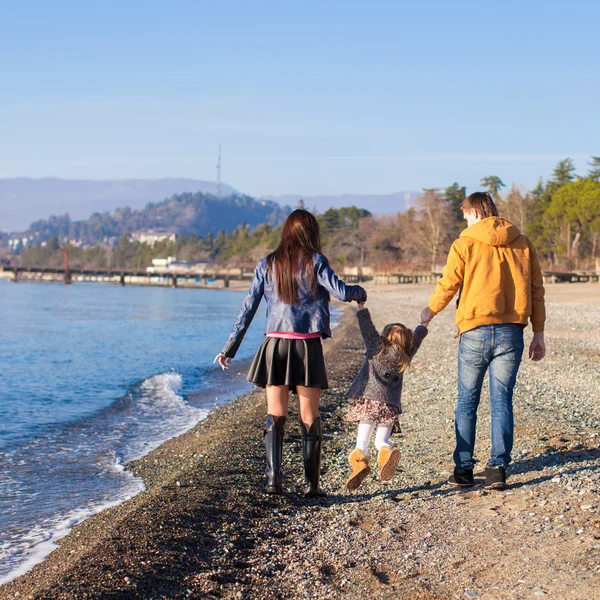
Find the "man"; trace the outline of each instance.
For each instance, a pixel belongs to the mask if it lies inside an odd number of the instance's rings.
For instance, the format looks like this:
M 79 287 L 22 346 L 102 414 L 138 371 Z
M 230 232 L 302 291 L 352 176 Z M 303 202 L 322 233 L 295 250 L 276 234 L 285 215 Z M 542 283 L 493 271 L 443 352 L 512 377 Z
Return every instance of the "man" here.
M 513 224 L 500 217 L 489 193 L 476 192 L 467 197 L 460 206 L 469 225 L 452 245 L 443 274 L 421 315 L 422 322 L 428 322 L 446 307 L 458 290 L 456 318 L 460 339 L 458 355 L 458 400 L 455 416 L 456 448 L 454 454 L 455 470 L 448 482 L 460 486 L 472 486 L 477 412 L 484 375 L 490 369 L 491 455 L 485 470 L 485 488 L 506 489 L 506 468 L 511 460 L 514 431 L 512 397 L 524 347 L 523 331 L 530 319 L 534 333 L 528 356 L 536 362 L 545 356 L 544 330 L 545 314 L 543 279 L 534 246 Z

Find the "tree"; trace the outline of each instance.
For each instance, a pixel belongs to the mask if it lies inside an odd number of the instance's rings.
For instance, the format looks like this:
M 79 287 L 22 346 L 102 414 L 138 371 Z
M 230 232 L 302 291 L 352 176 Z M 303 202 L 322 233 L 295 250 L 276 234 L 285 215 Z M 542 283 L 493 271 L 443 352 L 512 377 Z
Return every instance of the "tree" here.
M 480 184 L 485 187 L 496 201 L 499 197 L 499 192 L 501 188 L 506 186 L 498 176 L 488 176 L 482 178 Z
M 522 233 L 528 235 L 528 227 L 535 210 L 535 200 L 533 193 L 529 193 L 524 189 L 514 184 L 503 200 L 499 202 L 498 208 L 502 215 L 511 222 L 517 225 Z
M 591 167 L 588 172 L 588 177 L 596 181 L 600 181 L 600 156 L 591 156 L 592 161 L 587 164 Z
M 466 196 L 466 187 L 462 186 L 455 182 L 444 190 L 444 197 L 447 203 L 452 207 L 452 211 L 456 220 L 457 224 L 462 223 L 463 219 L 462 211 L 460 207 Z
M 547 228 L 552 230 L 556 243 L 557 251 L 564 253 L 570 258 L 589 251 L 591 258 L 595 259 L 600 231 L 600 182 L 590 178 L 583 178 L 567 183 L 556 190 L 552 197 L 552 201 L 544 216 Z
M 575 179 L 575 174 L 574 176 L 575 168 L 571 158 L 567 158 L 558 162 L 553 172 L 553 175 L 546 189 L 551 195 L 553 191 Z
M 444 197 L 437 188 L 423 189 L 424 193 L 419 202 L 420 209 L 417 213 L 418 220 L 413 223 L 416 245 L 428 253 L 431 271 L 435 271 L 437 264 L 437 259 L 441 252 L 445 251 L 455 236 L 447 224 L 451 220 L 452 208 L 446 201 Z

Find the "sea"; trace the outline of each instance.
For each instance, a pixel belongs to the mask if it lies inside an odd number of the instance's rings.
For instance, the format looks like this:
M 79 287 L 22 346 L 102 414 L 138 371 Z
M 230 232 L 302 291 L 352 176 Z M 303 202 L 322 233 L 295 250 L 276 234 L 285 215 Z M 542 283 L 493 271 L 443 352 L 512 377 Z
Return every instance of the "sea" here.
M 229 371 L 221 371 L 212 361 L 226 342 L 243 297 L 243 291 L 121 286 L 97 283 L 78 283 L 68 286 L 59 283 L 13 282 L 0 279 L 0 584 L 9 581 L 42 560 L 73 525 L 106 508 L 121 503 L 144 489 L 143 482 L 125 469 L 126 462 L 141 457 L 166 440 L 192 428 L 214 408 L 251 389 L 245 381 L 246 369 L 264 334 L 265 308 L 261 306 Z

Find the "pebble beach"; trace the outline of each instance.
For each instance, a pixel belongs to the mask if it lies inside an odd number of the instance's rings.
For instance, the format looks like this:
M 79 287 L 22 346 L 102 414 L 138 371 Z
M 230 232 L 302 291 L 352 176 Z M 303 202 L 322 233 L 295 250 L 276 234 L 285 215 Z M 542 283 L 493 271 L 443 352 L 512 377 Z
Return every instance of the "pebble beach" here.
M 457 341 L 453 306 L 434 318 L 424 342 L 404 380 L 402 432 L 391 439 L 402 455 L 398 471 L 392 482 L 381 483 L 374 472 L 355 493 L 343 489 L 349 470 L 347 455 L 353 449 L 355 430 L 343 420 L 349 406 L 343 395 L 363 361 L 364 352 L 352 306 L 347 306 L 333 337 L 324 344 L 331 388 L 323 395 L 322 416 L 325 432 L 322 483 L 329 495 L 321 500 L 302 497 L 300 437 L 295 401 L 291 403 L 284 448 L 284 496 L 265 496 L 262 430 L 266 411 L 263 392 L 253 392 L 217 409 L 193 429 L 165 443 L 127 468 L 145 481 L 146 490 L 119 506 L 111 508 L 77 525 L 52 554 L 26 574 L 0 587 L 0 599 L 17 598 L 47 599 L 296 598 L 518 599 L 525 598 L 600 599 L 600 284 L 556 284 L 547 287 L 546 360 L 536 364 L 524 357 L 515 394 L 515 444 L 507 491 L 484 491 L 482 473 L 489 451 L 489 416 L 487 383 L 483 391 L 478 424 L 476 486 L 463 491 L 446 484 L 453 465 Z M 370 286 L 368 306 L 378 328 L 396 320 L 414 328 L 432 286 Z M 526 329 L 526 348 L 532 334 Z

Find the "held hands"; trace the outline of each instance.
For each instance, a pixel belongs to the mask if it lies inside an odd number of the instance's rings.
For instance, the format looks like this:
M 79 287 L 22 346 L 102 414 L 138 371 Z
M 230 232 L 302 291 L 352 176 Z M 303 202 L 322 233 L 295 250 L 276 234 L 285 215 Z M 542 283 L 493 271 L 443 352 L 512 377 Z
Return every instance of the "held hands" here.
M 360 294 L 358 300 L 357 298 L 357 303 L 360 307 L 361 303 L 363 305 L 366 303 L 367 299 L 367 294 L 366 290 L 363 289 L 365 288 L 360 288 L 361 293 Z
M 542 360 L 545 356 L 546 350 L 543 332 L 534 333 L 532 341 L 529 348 L 529 358 L 534 361 L 538 361 Z
M 222 370 L 227 370 L 232 359 L 230 357 L 226 357 L 224 354 L 220 353 L 215 358 L 213 362 L 213 364 L 217 362 L 217 360 Z
M 435 315 L 429 308 L 430 307 L 425 307 L 422 311 L 420 315 L 421 323 L 422 326 L 427 327 Z

